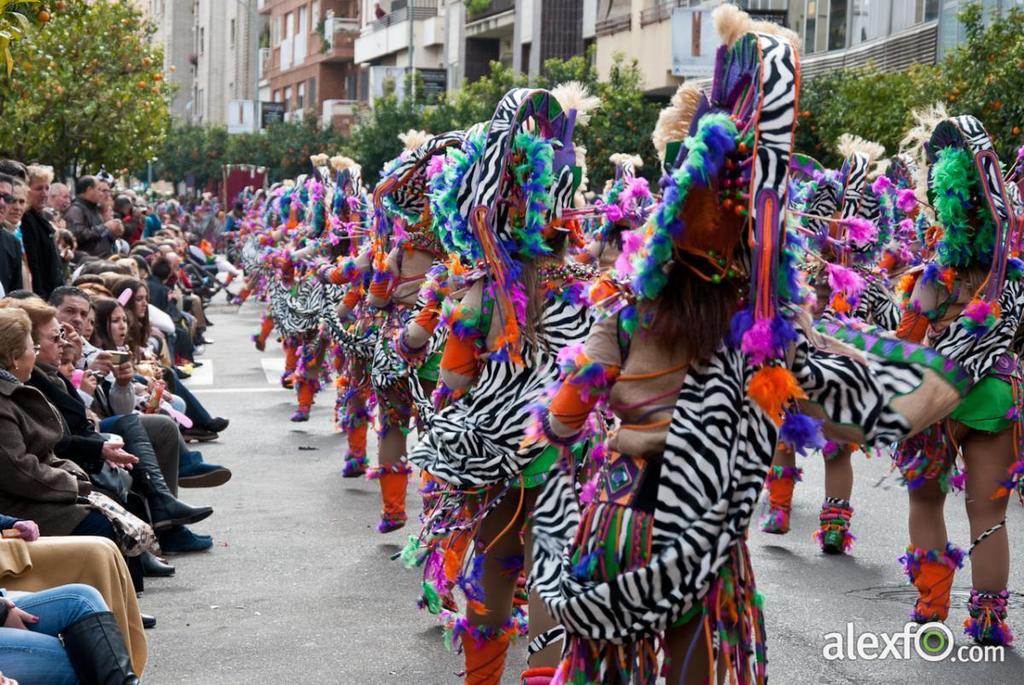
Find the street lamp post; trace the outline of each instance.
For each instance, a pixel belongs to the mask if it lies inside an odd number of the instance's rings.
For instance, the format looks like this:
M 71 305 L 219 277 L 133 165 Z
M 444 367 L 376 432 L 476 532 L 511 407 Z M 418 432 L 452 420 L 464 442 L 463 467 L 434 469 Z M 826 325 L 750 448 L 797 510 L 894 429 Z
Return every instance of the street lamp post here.
M 155 157 L 154 157 L 147 160 L 147 175 L 146 190 L 149 191 L 152 185 L 153 181 L 153 163 L 159 160 Z

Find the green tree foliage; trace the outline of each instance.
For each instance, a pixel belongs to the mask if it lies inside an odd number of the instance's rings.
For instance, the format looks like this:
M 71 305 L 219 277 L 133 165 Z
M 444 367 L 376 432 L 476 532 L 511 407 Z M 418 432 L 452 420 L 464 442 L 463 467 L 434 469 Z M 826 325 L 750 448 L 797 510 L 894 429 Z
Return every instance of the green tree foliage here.
M 224 164 L 250 164 L 267 167 L 271 181 L 293 178 L 310 170 L 309 156 L 320 153 L 333 155 L 339 152 L 344 141 L 336 130 L 319 128 L 314 118 L 300 123 L 275 122 L 269 125 L 265 133 L 229 135 L 224 127 L 176 126 L 169 130 L 154 171 L 158 177 L 180 181 L 192 178 L 196 187 L 203 188 L 210 180 L 221 179 Z
M 979 5 L 971 3 L 962 10 L 959 17 L 964 30 L 965 41 L 936 66 L 916 65 L 900 73 L 882 73 L 872 66 L 861 69 L 831 72 L 803 82 L 800 97 L 800 122 L 797 132 L 797 149 L 812 155 L 827 165 L 839 164 L 835 143 L 839 136 L 848 132 L 882 143 L 890 154 L 898 151 L 898 143 L 912 123 L 910 114 L 913 110 L 940 101 L 945 103 L 950 114 L 972 114 L 983 122 L 991 135 L 1001 158 L 1006 161 L 1013 160 L 1024 139 L 1021 128 L 1024 121 L 1024 9 L 1014 7 L 1005 16 L 994 12 L 987 17 Z
M 531 83 L 526 77 L 497 62 L 491 62 L 490 73 L 452 93 L 447 93 L 435 103 L 418 105 L 398 101 L 390 95 L 378 99 L 354 132 L 348 151 L 367 169 L 377 170 L 402 150 L 396 135 L 410 128 L 420 128 L 435 133 L 467 128 L 490 119 L 498 102 L 510 89 L 528 86 L 550 88 L 567 81 L 580 81 L 601 99 L 601 106 L 593 112 L 589 126 L 577 128 L 575 140 L 587 148 L 590 188 L 598 191 L 614 171 L 607 158 L 614 152 L 639 153 L 646 161 L 645 172 L 653 178 L 657 177 L 656 157 L 650 138 L 661 104 L 645 98 L 638 64 L 617 56 L 607 81 L 600 81 L 589 55 L 563 60 L 547 60 L 540 76 Z
M 374 101 L 374 107 L 363 113 L 358 124 L 353 129 L 351 138 L 345 146 L 346 152 L 362 166 L 364 182 L 369 186 L 377 181 L 377 175 L 386 162 L 398 155 L 402 149 L 402 144 L 398 138 L 399 134 L 411 129 L 421 129 L 425 126 L 421 116 L 422 107 L 408 98 L 399 98 L 393 87 L 387 87 L 384 95 Z
M 640 155 L 644 161 L 643 174 L 653 182 L 661 175 L 658 160 L 651 139 L 660 109 L 666 104 L 645 98 L 640 70 L 636 60 L 628 62 L 620 55 L 616 55 L 607 80 L 596 83 L 595 92 L 602 104 L 593 112 L 588 126 L 582 128 L 576 140 L 587 148 L 588 173 L 591 190 L 600 193 L 606 180 L 614 176 L 614 167 L 609 161 L 610 155 L 620 152 Z
M 911 111 L 931 104 L 942 97 L 942 85 L 936 66 L 916 65 L 904 72 L 885 73 L 872 66 L 864 68 L 831 72 L 804 82 L 800 96 L 800 122 L 797 133 L 797 149 L 810 154 L 826 165 L 833 166 L 842 163 L 834 144 L 842 134 L 849 132 L 884 145 L 888 154 L 897 153 L 900 140 L 912 123 Z
M 12 46 L 22 39 L 33 30 L 33 24 L 40 25 L 47 23 L 51 16 L 48 8 L 39 4 L 41 0 L 26 0 L 20 1 L 0 0 L 0 55 L 3 59 L 3 71 L 9 79 L 12 74 L 14 62 Z
M 980 5 L 972 4 L 962 10 L 959 17 L 966 39 L 960 47 L 948 55 L 941 65 L 947 106 L 952 114 L 973 114 L 984 123 L 994 142 L 1001 159 L 1011 163 L 1023 141 L 1021 128 L 1024 124 L 1024 14 L 1024 8 L 1015 7 L 1004 16 L 992 13 L 987 20 Z
M 159 150 L 167 127 L 170 86 L 163 80 L 163 52 L 151 39 L 153 29 L 132 2 L 75 2 L 71 3 L 48 3 L 54 9 L 44 28 L 33 31 L 19 42 L 10 76 L 0 89 L 0 152 L 27 161 L 39 161 L 53 165 L 61 173 L 97 172 L 102 166 L 114 173 L 141 166 Z

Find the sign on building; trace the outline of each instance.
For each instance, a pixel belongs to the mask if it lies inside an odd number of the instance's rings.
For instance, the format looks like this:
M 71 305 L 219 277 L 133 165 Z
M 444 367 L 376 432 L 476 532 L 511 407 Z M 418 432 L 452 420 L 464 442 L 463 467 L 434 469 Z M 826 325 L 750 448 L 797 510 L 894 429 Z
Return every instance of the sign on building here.
M 672 13 L 672 75 L 689 79 L 709 79 L 713 73 L 716 52 L 720 43 L 712 21 L 712 12 L 708 10 L 675 8 Z
M 285 103 L 263 101 L 261 104 L 261 129 L 265 129 L 270 123 L 284 121 L 286 112 L 286 107 Z

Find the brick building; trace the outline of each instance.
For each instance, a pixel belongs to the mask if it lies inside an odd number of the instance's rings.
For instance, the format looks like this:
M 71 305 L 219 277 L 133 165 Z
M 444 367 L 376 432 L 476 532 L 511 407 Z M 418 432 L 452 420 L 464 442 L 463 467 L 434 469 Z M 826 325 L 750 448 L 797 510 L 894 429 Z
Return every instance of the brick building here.
M 292 122 L 315 116 L 324 127 L 334 125 L 347 133 L 354 120 L 359 93 L 359 72 L 353 61 L 353 46 L 359 30 L 358 0 L 263 0 L 259 12 L 269 18 L 269 33 L 260 52 L 260 100 L 283 104 L 285 119 Z

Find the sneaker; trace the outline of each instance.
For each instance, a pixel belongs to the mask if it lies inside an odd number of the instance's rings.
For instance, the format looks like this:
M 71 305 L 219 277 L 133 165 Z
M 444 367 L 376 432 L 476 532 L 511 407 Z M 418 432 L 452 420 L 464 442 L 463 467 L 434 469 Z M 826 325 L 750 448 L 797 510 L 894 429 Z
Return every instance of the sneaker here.
M 290 416 L 290 421 L 295 422 L 304 422 L 309 420 L 310 411 L 310 407 L 300 407 Z
M 212 538 L 208 536 L 198 536 L 184 526 L 177 526 L 165 531 L 158 533 L 161 550 L 165 553 L 185 553 L 203 551 L 211 548 L 213 544 Z

